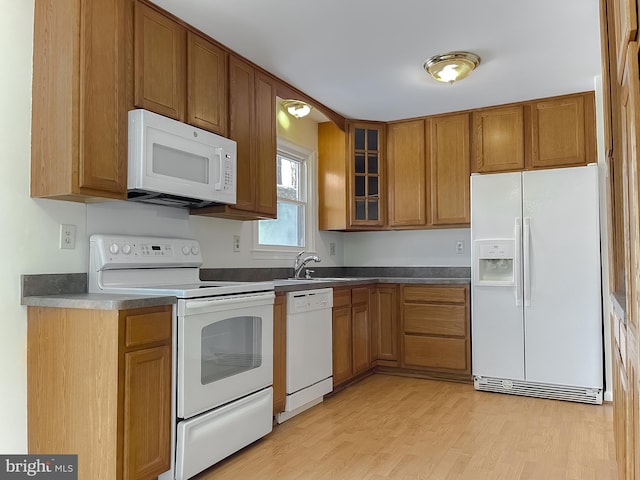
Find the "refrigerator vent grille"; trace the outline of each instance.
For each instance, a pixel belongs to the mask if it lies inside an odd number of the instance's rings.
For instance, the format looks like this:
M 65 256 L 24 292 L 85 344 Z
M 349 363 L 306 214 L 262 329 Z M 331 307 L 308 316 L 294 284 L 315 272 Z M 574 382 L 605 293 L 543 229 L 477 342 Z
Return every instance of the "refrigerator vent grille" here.
M 551 399 L 569 401 L 592 404 L 602 404 L 602 390 L 593 388 L 544 384 L 524 381 L 486 377 L 476 377 L 474 379 L 474 385 L 476 390 L 507 394 Z

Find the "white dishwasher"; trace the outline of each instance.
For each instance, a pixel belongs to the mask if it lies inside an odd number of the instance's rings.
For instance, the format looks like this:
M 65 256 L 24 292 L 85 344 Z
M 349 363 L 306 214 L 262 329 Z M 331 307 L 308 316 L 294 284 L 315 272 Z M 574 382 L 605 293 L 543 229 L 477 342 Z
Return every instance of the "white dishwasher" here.
M 324 395 L 332 391 L 332 318 L 333 290 L 329 288 L 289 292 L 287 295 L 286 340 L 286 396 L 285 411 L 277 415 L 276 420 L 281 423 L 322 401 Z

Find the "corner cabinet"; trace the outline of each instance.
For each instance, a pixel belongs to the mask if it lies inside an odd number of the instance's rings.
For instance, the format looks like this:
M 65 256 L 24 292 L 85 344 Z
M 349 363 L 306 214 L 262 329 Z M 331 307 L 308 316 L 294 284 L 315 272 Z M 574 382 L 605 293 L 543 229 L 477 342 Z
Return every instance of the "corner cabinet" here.
M 276 87 L 274 79 L 258 71 L 250 64 L 232 55 L 229 60 L 229 99 L 230 138 L 237 142 L 237 200 L 235 205 L 229 206 L 223 205 L 191 210 L 191 214 L 245 220 L 277 218 L 276 166 Z
M 349 209 L 350 227 L 380 228 L 385 226 L 386 219 L 385 186 L 384 170 L 385 130 L 384 124 L 370 123 L 351 123 L 349 127 L 349 166 L 348 170 L 349 182 Z
M 127 37 L 125 27 L 128 13 L 126 0 L 99 2 L 84 0 L 72 2 L 55 2 L 44 0 L 35 0 L 31 164 L 31 196 L 84 202 L 99 198 L 125 199 L 127 184 L 127 95 L 122 91 L 127 82 Z
M 78 454 L 78 478 L 126 480 L 155 478 L 170 468 L 172 419 L 171 410 L 172 306 L 161 306 L 117 311 L 35 307 L 28 307 L 27 376 L 28 418 L 28 449 L 30 454 Z
M 348 123 L 346 133 L 332 122 L 318 123 L 318 214 L 320 230 L 340 230 L 344 231 L 379 230 L 386 228 L 386 170 L 385 166 L 386 144 L 386 125 L 381 123 L 367 122 Z

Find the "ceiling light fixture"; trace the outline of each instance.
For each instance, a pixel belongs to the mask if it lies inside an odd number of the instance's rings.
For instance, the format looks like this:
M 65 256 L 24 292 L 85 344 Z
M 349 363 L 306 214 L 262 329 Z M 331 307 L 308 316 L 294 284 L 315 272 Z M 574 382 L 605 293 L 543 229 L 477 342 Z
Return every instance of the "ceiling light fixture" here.
M 306 103 L 302 101 L 296 100 L 285 100 L 282 104 L 289 114 L 297 118 L 302 118 L 309 114 L 311 110 L 311 106 Z
M 436 55 L 430 58 L 423 64 L 423 68 L 435 79 L 441 82 L 446 82 L 451 84 L 468 76 L 480 63 L 480 57 L 473 53 L 461 51 L 455 51 L 444 54 Z

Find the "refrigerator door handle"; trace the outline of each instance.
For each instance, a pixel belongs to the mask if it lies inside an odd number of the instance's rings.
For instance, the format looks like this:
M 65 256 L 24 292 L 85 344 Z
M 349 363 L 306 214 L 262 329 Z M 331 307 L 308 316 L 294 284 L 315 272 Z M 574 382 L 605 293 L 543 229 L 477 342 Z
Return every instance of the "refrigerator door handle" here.
M 523 246 L 524 268 L 523 276 L 524 282 L 524 303 L 525 307 L 531 307 L 531 265 L 530 238 L 531 228 L 529 216 L 524 218 L 523 239 Z
M 522 243 L 522 218 L 515 218 L 515 246 L 514 259 L 515 291 L 515 296 L 516 306 L 522 306 L 523 297 L 522 278 L 522 262 L 520 250 Z

